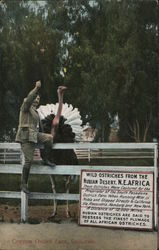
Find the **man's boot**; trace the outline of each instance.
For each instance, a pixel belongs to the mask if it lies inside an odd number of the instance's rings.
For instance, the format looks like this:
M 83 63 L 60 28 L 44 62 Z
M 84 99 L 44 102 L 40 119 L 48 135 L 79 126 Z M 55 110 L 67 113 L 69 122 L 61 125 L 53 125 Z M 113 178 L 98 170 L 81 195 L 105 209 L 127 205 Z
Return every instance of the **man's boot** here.
M 55 167 L 56 165 L 56 164 L 50 161 L 52 150 L 52 148 L 48 146 L 45 145 L 43 150 L 41 150 L 41 156 L 43 160 L 44 165 L 49 165 L 47 166 Z
M 21 189 L 24 193 L 29 194 L 28 185 L 27 185 L 29 173 L 30 169 L 26 168 L 23 167 L 22 175 L 21 184 Z
M 51 166 L 51 167 L 55 167 L 56 165 L 57 164 L 53 163 L 47 159 L 43 159 L 43 161 L 44 165 Z

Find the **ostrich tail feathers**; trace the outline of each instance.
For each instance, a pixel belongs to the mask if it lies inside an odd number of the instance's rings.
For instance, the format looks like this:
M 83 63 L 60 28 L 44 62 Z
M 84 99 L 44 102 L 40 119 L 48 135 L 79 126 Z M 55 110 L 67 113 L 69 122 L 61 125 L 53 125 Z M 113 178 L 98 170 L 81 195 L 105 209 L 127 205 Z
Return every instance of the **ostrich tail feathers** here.
M 48 104 L 46 105 L 47 111 L 49 114 L 55 113 L 54 112 L 54 105 L 50 104 Z
M 65 103 L 64 105 L 63 103 L 62 114 L 65 118 L 68 118 L 72 112 L 73 110 L 73 106 L 71 105 L 69 105 Z
M 77 119 L 70 121 L 69 120 L 64 123 L 66 123 L 72 126 L 76 125 L 77 127 L 77 125 L 80 126 L 81 126 L 82 122 L 80 118 L 77 118 Z
M 64 124 L 65 124 L 69 125 L 72 129 L 72 131 L 75 135 L 75 140 L 77 141 L 81 140 L 83 128 L 82 130 L 82 122 L 79 110 L 76 108 L 72 108 L 74 107 L 70 104 L 64 103 L 62 108 L 62 112 L 61 116 L 63 116 L 64 120 Z M 37 110 L 39 114 L 40 120 L 45 120 L 44 122 L 45 124 L 49 123 L 51 115 L 51 114 L 55 116 L 57 114 L 58 106 L 59 105 L 57 102 L 56 104 L 52 104 L 42 105 Z
M 38 110 L 39 115 L 41 120 L 44 119 L 49 115 L 53 113 L 53 109 L 51 105 L 49 104 L 45 105 L 41 105 L 38 109 L 37 112 Z

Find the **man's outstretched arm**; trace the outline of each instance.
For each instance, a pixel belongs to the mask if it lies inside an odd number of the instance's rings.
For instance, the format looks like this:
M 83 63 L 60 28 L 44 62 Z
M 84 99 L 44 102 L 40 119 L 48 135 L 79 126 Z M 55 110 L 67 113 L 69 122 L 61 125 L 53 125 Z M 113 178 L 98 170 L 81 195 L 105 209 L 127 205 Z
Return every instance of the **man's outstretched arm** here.
M 28 111 L 33 102 L 36 97 L 37 93 L 41 86 L 41 82 L 42 81 L 38 80 L 35 85 L 34 89 L 30 91 L 28 95 L 24 100 L 23 105 L 22 103 L 22 108 L 24 111 Z

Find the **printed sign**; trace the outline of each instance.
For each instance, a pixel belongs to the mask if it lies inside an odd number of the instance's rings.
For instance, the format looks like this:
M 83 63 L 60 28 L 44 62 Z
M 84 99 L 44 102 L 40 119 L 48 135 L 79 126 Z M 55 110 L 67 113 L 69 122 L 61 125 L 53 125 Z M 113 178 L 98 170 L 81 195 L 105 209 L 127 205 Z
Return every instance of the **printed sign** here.
M 125 172 L 103 171 L 81 170 L 81 180 L 80 203 L 80 216 L 79 223 L 80 225 L 99 226 L 125 228 L 152 230 L 153 228 L 153 172 Z

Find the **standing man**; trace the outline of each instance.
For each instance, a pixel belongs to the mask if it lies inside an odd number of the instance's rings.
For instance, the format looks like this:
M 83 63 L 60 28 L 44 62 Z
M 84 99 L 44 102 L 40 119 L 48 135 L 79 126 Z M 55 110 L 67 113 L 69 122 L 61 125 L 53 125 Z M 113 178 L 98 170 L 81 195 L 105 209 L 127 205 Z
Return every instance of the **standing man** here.
M 44 154 L 47 158 L 47 154 L 52 150 L 53 139 L 53 135 L 44 133 L 39 133 L 39 123 L 40 119 L 37 110 L 38 104 L 39 106 L 40 97 L 38 92 L 41 86 L 41 81 L 37 81 L 34 88 L 28 95 L 24 100 L 20 109 L 19 122 L 18 130 L 17 133 L 16 137 L 16 141 L 21 143 L 23 154 L 24 152 L 24 157 L 25 161 L 22 172 L 21 184 L 21 188 L 23 192 L 29 194 L 28 185 L 28 179 L 31 166 L 33 159 L 35 147 L 36 143 L 39 142 L 44 144 Z M 53 167 L 55 166 L 55 164 L 48 161 L 48 160 L 44 158 L 44 164 L 49 165 Z

